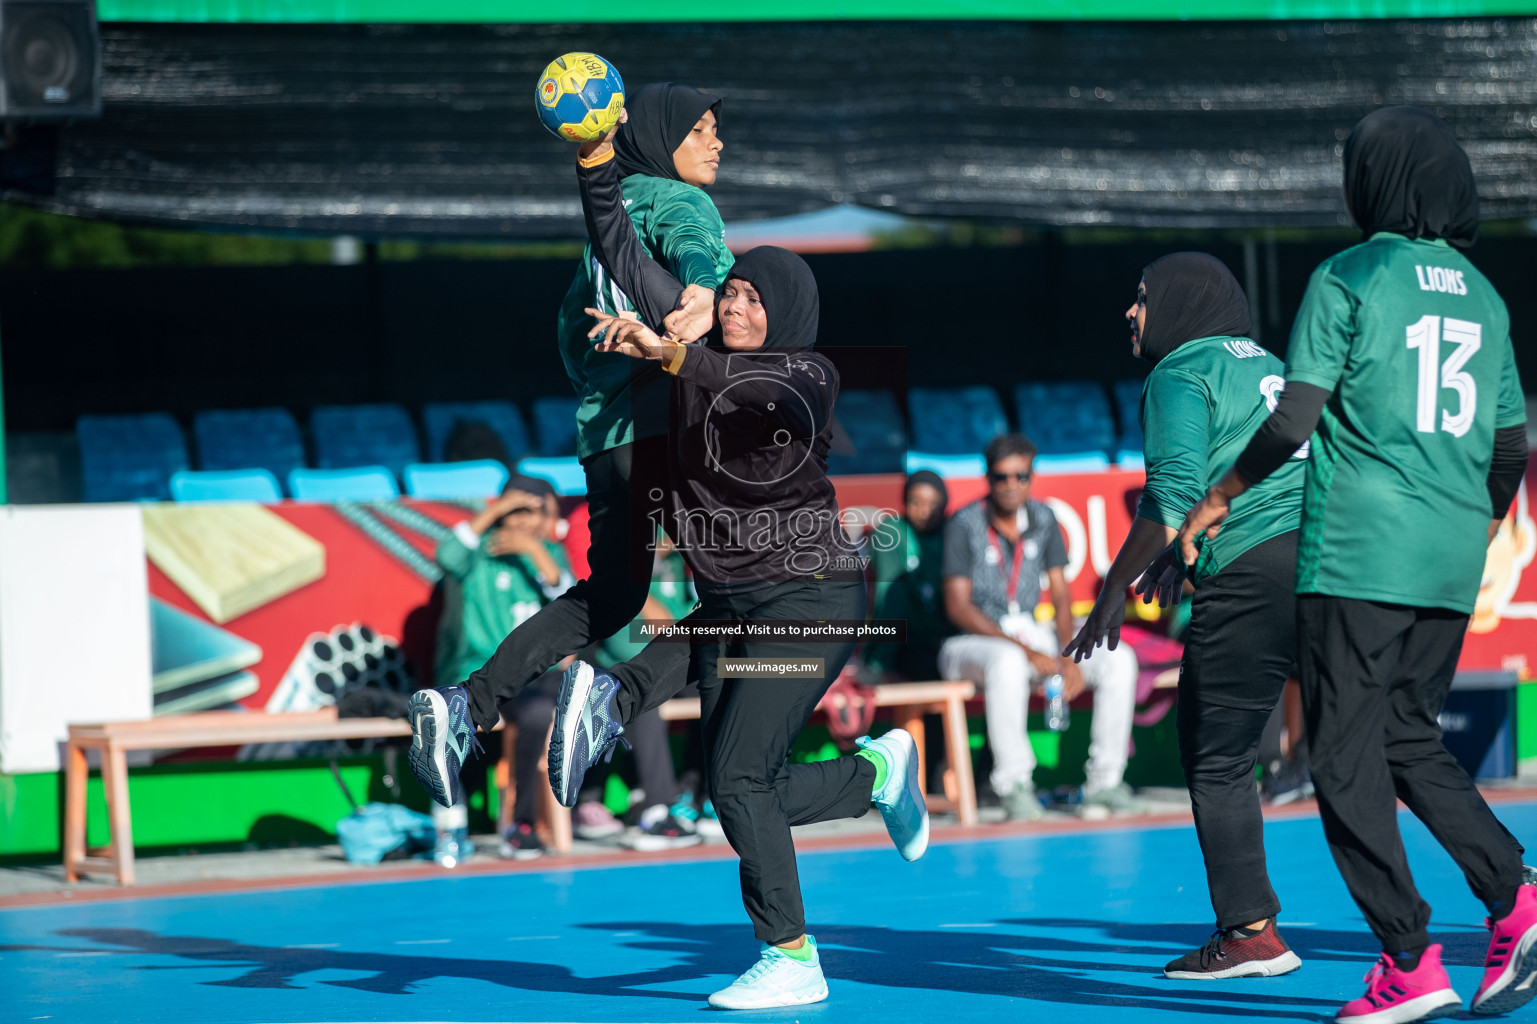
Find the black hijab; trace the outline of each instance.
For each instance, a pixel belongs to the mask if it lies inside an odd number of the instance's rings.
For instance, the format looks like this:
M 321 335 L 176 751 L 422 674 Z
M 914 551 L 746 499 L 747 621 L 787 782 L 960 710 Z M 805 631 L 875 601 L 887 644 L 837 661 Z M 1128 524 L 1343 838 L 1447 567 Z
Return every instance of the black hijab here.
M 813 273 L 801 257 L 785 249 L 772 246 L 758 246 L 737 258 L 727 277 L 749 282 L 757 292 L 767 317 L 767 333 L 761 352 L 771 349 L 790 350 L 809 350 L 815 345 L 819 319 L 819 293 Z
M 905 479 L 903 491 L 904 502 L 910 495 L 912 490 L 917 486 L 928 486 L 934 489 L 942 496 L 942 507 L 948 506 L 948 491 L 943 479 L 936 472 L 929 470 L 916 470 Z
M 1145 325 L 1140 338 L 1141 357 L 1155 364 L 1183 344 L 1194 339 L 1217 336 L 1246 336 L 1250 328 L 1249 306 L 1241 286 L 1224 264 L 1209 254 L 1197 252 L 1178 252 L 1163 257 L 1144 267 L 1143 276 L 1147 298 Z
M 1444 121 L 1427 110 L 1409 105 L 1376 110 L 1358 122 L 1344 146 L 1344 183 L 1347 205 L 1355 223 L 1367 236 L 1383 230 L 1415 238 L 1442 239 L 1463 250 L 1475 244 L 1479 215 L 1478 194 L 1469 159 Z
M 672 180 L 681 180 L 673 162 L 673 154 L 706 111 L 715 111 L 718 123 L 720 98 L 679 83 L 648 83 L 627 96 L 625 106 L 630 118 L 619 129 L 613 141 L 620 177 L 639 173 Z

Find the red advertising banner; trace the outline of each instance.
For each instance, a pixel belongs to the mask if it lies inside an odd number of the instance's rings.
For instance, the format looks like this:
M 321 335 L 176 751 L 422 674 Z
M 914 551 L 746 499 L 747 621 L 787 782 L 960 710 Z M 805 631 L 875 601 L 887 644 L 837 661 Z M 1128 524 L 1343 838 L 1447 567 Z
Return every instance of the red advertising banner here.
M 439 615 L 434 596 L 434 549 L 448 529 L 471 514 L 465 507 L 449 503 L 408 500 L 384 505 L 256 505 L 239 523 L 194 511 L 198 506 L 150 506 L 145 510 L 149 584 L 156 621 L 156 702 L 162 713 L 215 706 L 220 694 L 249 708 L 279 710 L 290 698 L 280 688 L 298 672 L 403 672 L 401 656 L 413 665 L 421 682 L 430 681 Z M 1525 487 L 1490 550 L 1485 582 L 1460 663 L 1464 669 L 1512 669 L 1529 674 L 1529 654 L 1537 644 L 1537 572 L 1530 569 L 1537 547 L 1537 530 Z M 1051 505 L 1062 527 L 1070 561 L 1067 571 L 1075 603 L 1091 601 L 1130 524 L 1144 476 L 1140 472 L 1115 470 L 1099 473 L 1036 477 L 1031 495 Z M 900 508 L 902 476 L 843 477 L 835 481 L 846 520 L 872 522 L 878 510 Z M 984 481 L 950 480 L 951 511 L 984 494 Z M 570 543 L 585 546 L 584 509 L 578 509 Z M 334 664 L 316 664 L 317 639 L 334 649 Z M 178 509 L 169 526 L 155 521 L 150 509 Z M 348 658 L 338 647 L 360 645 Z

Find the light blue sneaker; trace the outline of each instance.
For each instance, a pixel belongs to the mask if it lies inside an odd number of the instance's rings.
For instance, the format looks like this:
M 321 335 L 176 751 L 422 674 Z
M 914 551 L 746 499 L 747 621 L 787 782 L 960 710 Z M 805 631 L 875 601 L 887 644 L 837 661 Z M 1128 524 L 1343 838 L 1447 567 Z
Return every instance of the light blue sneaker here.
M 720 1009 L 755 1009 L 815 1003 L 827 999 L 828 991 L 814 937 L 808 934 L 805 939 L 812 952 L 809 960 L 800 960 L 771 945 L 762 945 L 759 961 L 727 987 L 710 995 L 708 1001 L 710 1006 Z
M 483 750 L 470 717 L 467 691 L 461 685 L 417 690 L 408 701 L 408 718 L 413 734 L 412 744 L 408 752 L 408 763 L 415 778 L 441 806 L 452 807 L 461 802 L 460 773 L 472 750 L 478 754 Z
M 556 798 L 565 807 L 575 807 L 586 771 L 601 758 L 610 759 L 615 741 L 629 743 L 621 738 L 624 730 L 618 719 L 613 699 L 620 687 L 620 681 L 609 673 L 577 659 L 565 671 L 556 705 L 554 721 L 547 761 L 549 780 Z
M 929 818 L 919 776 L 916 743 L 907 731 L 897 728 L 873 740 L 867 736 L 855 740 L 859 747 L 877 752 L 885 759 L 888 771 L 884 785 L 872 796 L 881 813 L 891 838 L 901 856 L 908 861 L 918 860 L 926 852 L 929 836 Z

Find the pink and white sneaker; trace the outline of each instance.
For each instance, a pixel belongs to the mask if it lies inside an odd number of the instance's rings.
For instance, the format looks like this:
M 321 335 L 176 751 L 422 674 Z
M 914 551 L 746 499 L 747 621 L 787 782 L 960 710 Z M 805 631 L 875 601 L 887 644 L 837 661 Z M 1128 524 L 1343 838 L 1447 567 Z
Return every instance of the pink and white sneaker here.
M 1416 969 L 1409 972 L 1399 970 L 1385 952 L 1364 978 L 1368 986 L 1365 995 L 1341 1007 L 1334 1019 L 1341 1024 L 1408 1024 L 1454 1013 L 1461 1009 L 1461 999 L 1451 987 L 1448 976 L 1441 963 L 1442 945 L 1432 943 L 1424 952 Z
M 1485 919 L 1491 931 L 1491 940 L 1486 958 L 1484 976 L 1471 1004 L 1473 1012 L 1481 1014 L 1506 1014 L 1522 1006 L 1537 994 L 1537 958 L 1531 955 L 1537 942 L 1537 885 L 1523 884 L 1518 888 L 1514 908 L 1507 916 L 1497 921 Z

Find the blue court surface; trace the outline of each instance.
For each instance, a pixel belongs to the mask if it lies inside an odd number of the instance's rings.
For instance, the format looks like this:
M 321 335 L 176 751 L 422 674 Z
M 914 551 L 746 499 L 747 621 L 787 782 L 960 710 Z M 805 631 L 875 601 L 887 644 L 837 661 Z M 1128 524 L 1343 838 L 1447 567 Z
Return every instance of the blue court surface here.
M 704 998 L 754 961 L 758 949 L 739 902 L 734 859 L 440 878 L 17 908 L 0 911 L 0 1019 L 72 1022 L 683 1021 L 719 1018 Z M 747 1021 L 1084 1020 L 1099 1024 L 1210 1019 L 1327 1021 L 1342 1001 L 1358 996 L 1376 947 L 1330 862 L 1316 817 L 1297 817 L 1267 824 L 1272 879 L 1283 901 L 1282 930 L 1304 961 L 1303 970 L 1282 978 L 1199 983 L 1167 981 L 1158 970 L 1167 959 L 1202 942 L 1212 929 L 1199 851 L 1190 826 L 1120 827 L 936 844 L 918 864 L 905 864 L 890 848 L 808 851 L 799 858 L 812 931 L 821 941 L 832 998 L 817 1006 L 729 1014 Z M 1402 817 L 1418 884 L 1436 909 L 1433 935 L 1444 944 L 1452 981 L 1466 1002 L 1475 990 L 1486 942 L 1482 907 L 1468 894 L 1459 872 L 1416 821 Z M 1537 803 L 1498 803 L 1495 809 L 1518 837 L 1537 833 Z M 1537 1018 L 1537 1006 L 1516 1015 Z

